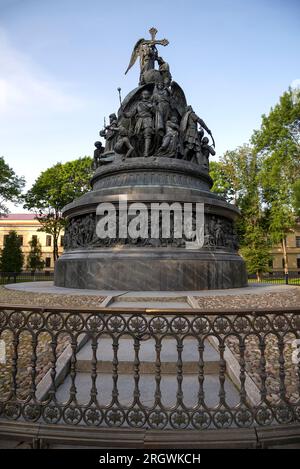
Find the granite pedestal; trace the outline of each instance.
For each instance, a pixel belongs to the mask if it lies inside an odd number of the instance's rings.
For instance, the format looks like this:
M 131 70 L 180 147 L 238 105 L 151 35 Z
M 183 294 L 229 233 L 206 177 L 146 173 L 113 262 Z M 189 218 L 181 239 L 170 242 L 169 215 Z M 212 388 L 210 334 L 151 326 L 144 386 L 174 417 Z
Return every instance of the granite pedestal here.
M 237 252 L 237 246 L 233 223 L 239 215 L 238 209 L 210 191 L 212 181 L 208 174 L 193 163 L 173 158 L 154 157 L 142 158 L 129 158 L 124 161 L 116 155 L 112 155 L 112 162 L 99 167 L 92 178 L 92 190 L 64 208 L 64 216 L 70 221 L 65 233 L 66 245 L 63 255 L 58 259 L 55 269 L 55 285 L 69 288 L 123 290 L 152 290 L 177 291 L 243 287 L 247 285 L 247 276 L 244 262 Z M 202 248 L 194 249 L 186 249 L 185 241 L 158 239 L 159 240 L 115 239 L 107 241 L 98 239 L 95 235 L 96 211 L 99 203 L 113 203 L 118 211 L 118 201 L 126 198 L 128 203 L 141 202 L 148 206 L 152 203 L 178 203 L 182 206 L 186 203 L 204 203 L 205 221 L 205 242 Z

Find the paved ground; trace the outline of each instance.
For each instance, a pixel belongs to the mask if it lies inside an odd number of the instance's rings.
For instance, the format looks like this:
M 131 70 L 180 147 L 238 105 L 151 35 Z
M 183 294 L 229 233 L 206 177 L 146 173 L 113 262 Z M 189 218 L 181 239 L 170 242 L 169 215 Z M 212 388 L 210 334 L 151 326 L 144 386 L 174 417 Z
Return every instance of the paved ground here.
M 0 286 L 0 304 L 37 306 L 68 307 L 68 306 L 75 307 L 82 306 L 99 307 L 105 299 L 105 296 L 96 294 L 89 296 L 72 294 L 64 295 L 42 291 L 34 292 L 27 289 L 24 290 L 20 289 L 6 288 L 6 286 Z M 9 285 L 10 288 L 13 285 Z
M 300 286 L 284 285 L 269 285 L 253 284 L 244 288 L 219 290 L 175 292 L 155 291 L 119 291 L 68 289 L 60 287 L 55 287 L 52 282 L 27 282 L 7 285 L 0 288 L 0 303 L 64 306 L 105 306 L 125 308 L 132 308 L 136 307 L 145 308 L 199 308 L 205 310 L 217 309 L 222 310 L 227 309 L 260 308 L 300 307 Z
M 41 293 L 62 294 L 76 296 L 74 295 L 97 296 L 112 296 L 116 297 L 121 295 L 126 298 L 128 296 L 137 298 L 142 297 L 167 297 L 190 296 L 199 296 L 204 297 L 209 296 L 240 295 L 256 293 L 257 294 L 263 294 L 267 292 L 282 291 L 286 291 L 292 288 L 298 288 L 290 285 L 272 285 L 252 284 L 247 287 L 241 288 L 221 290 L 223 289 L 215 290 L 187 291 L 133 291 L 99 290 L 73 289 L 54 286 L 52 281 L 42 281 L 38 282 L 26 282 L 6 285 L 5 288 L 12 290 L 27 292 Z
M 161 384 L 162 400 L 165 406 L 173 406 L 176 402 L 177 382 L 176 375 L 167 374 L 162 376 Z M 197 402 L 199 388 L 198 375 L 184 375 L 183 382 L 184 401 L 187 406 L 194 406 Z M 128 405 L 133 401 L 134 383 L 133 376 L 128 374 L 119 374 L 118 380 L 119 400 L 123 405 Z M 140 376 L 139 387 L 141 394 L 141 402 L 148 406 L 153 405 L 156 385 L 154 375 L 145 374 Z M 97 381 L 98 399 L 101 404 L 106 405 L 110 403 L 112 396 L 112 391 L 113 383 L 111 374 L 98 374 Z M 219 401 L 218 393 L 219 391 L 219 378 L 215 375 L 206 375 L 204 383 L 205 397 L 206 404 L 209 406 L 216 406 Z M 90 373 L 79 373 L 76 378 L 77 396 L 79 404 L 88 403 L 90 399 L 91 383 L 91 378 Z M 227 403 L 231 406 L 237 405 L 239 399 L 239 394 L 229 379 L 226 379 L 225 384 Z M 69 392 L 71 384 L 71 379 L 69 375 L 64 382 L 59 388 L 56 395 L 58 402 L 66 402 L 69 397 Z
M 59 306 L 85 306 L 98 307 L 107 305 L 114 307 L 181 308 L 199 308 L 203 310 L 217 309 L 221 310 L 232 309 L 300 306 L 300 286 L 250 284 L 251 286 L 241 289 L 182 292 L 146 292 L 79 290 L 54 287 L 52 282 L 13 283 L 0 288 L 0 303 Z M 120 369 L 118 384 L 120 392 L 120 401 L 127 406 L 133 399 L 134 382 L 131 369 L 127 370 L 127 362 L 132 368 L 133 348 L 128 346 L 128 341 L 121 342 L 119 351 Z M 175 404 L 177 386 L 176 375 L 171 373 L 177 357 L 176 345 L 170 341 L 162 352 L 162 356 L 168 367 L 162 377 L 161 387 L 164 404 L 168 406 Z M 142 363 L 146 372 L 141 374 L 140 389 L 143 403 L 148 406 L 153 403 L 155 388 L 154 372 L 149 373 L 147 362 L 154 364 L 154 345 L 146 342 L 141 345 Z M 79 403 L 89 402 L 91 386 L 90 364 L 91 354 L 89 343 L 78 353 L 78 374 L 76 380 Z M 212 370 L 206 374 L 204 382 L 207 406 L 215 406 L 218 402 L 219 380 L 218 374 L 219 354 L 207 344 L 205 362 L 210 364 Z M 270 392 L 274 392 L 278 397 L 278 372 L 276 365 L 278 361 L 276 342 L 266 349 L 268 379 L 274 387 L 275 391 L 270 388 Z M 104 367 L 103 372 L 98 375 L 97 382 L 98 394 L 101 404 L 108 404 L 111 398 L 112 386 L 111 370 Z M 197 374 L 186 372 L 184 376 L 183 387 L 186 405 L 191 406 L 197 402 L 198 381 Z M 254 371 L 247 367 L 247 371 L 256 383 L 257 351 L 257 344 L 249 344 L 251 355 L 247 356 L 247 363 L 253 363 Z M 238 402 L 238 391 L 227 375 L 226 382 L 227 403 L 231 406 Z M 197 347 L 191 343 L 188 348 L 184 348 L 184 361 L 189 363 L 193 369 L 198 355 Z M 69 375 L 58 389 L 57 397 L 59 401 L 64 402 L 68 399 L 71 380 Z M 105 364 L 111 365 L 112 354 L 111 345 L 104 342 L 101 348 L 102 356 L 97 357 Z M 16 443 L 9 441 L 4 447 L 15 447 Z M 294 385 L 293 376 L 286 375 L 291 382 L 290 386 Z M 235 344 L 226 344 L 230 346 L 235 355 Z

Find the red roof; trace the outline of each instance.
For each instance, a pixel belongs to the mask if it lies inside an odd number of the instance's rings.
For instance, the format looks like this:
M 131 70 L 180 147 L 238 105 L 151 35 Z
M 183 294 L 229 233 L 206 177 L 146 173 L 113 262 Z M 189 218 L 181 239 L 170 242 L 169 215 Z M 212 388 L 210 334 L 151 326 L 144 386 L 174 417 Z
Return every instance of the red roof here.
M 0 220 L 34 220 L 34 219 L 36 215 L 31 213 L 21 213 L 17 214 L 9 214 L 6 216 L 4 216 L 0 217 Z

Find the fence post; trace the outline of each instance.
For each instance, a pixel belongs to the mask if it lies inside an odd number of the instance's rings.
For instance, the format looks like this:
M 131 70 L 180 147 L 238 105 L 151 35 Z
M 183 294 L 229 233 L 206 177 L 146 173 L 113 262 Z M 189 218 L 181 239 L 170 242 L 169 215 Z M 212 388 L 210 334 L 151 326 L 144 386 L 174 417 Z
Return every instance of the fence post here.
M 285 284 L 288 285 L 289 283 L 289 275 L 287 271 L 285 274 Z

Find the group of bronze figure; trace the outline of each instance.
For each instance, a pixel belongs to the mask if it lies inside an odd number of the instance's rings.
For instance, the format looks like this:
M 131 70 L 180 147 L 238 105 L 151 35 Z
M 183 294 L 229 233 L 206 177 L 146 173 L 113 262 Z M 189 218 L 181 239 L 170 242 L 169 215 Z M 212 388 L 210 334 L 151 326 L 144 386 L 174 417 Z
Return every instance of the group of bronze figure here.
M 178 158 L 195 163 L 208 170 L 209 160 L 209 155 L 215 155 L 212 133 L 205 123 L 186 102 L 183 90 L 172 78 L 168 64 L 159 55 L 155 45 L 168 45 L 168 40 L 155 40 L 156 31 L 153 27 L 150 31 L 151 40 L 140 39 L 135 45 L 127 71 L 131 68 L 138 56 L 140 60 L 140 74 L 139 87 L 132 91 L 121 104 L 118 115 L 114 113 L 109 116 L 109 122 L 100 132 L 100 136 L 105 139 L 105 148 L 100 141 L 95 142 L 96 149 L 94 153 L 94 167 L 114 161 L 114 155 L 120 155 L 122 159 L 133 157 L 163 157 Z M 212 138 L 212 145 L 209 144 L 209 138 L 205 135 L 205 131 Z M 154 69 L 157 62 L 158 68 Z
M 151 40 L 140 39 L 135 45 L 126 74 L 139 56 L 140 62 L 140 72 L 139 85 L 122 101 L 119 87 L 120 107 L 117 114 L 113 113 L 109 117 L 109 122 L 99 133 L 105 140 L 105 148 L 100 141 L 95 142 L 96 149 L 94 153 L 94 168 L 112 163 L 122 165 L 122 161 L 131 158 L 143 158 L 154 157 L 159 164 L 159 157 L 175 158 L 200 165 L 200 172 L 207 172 L 209 168 L 209 155 L 215 155 L 214 148 L 215 144 L 211 131 L 204 122 L 187 103 L 183 90 L 172 78 L 169 66 L 158 54 L 157 45 L 167 46 L 167 39 L 155 40 L 157 30 L 151 27 L 150 32 Z M 110 247 L 125 245 L 129 247 L 185 247 L 187 242 L 196 241 L 192 236 L 174 237 L 174 218 L 170 220 L 170 235 L 167 239 L 162 236 L 161 223 L 158 237 L 152 239 L 148 232 L 148 237 L 124 238 L 118 236 L 111 238 L 100 239 L 96 233 L 97 218 L 95 214 L 71 217 L 65 231 L 64 244 L 66 250 L 81 248 Z M 219 215 L 205 214 L 204 233 L 204 248 L 213 250 L 217 248 L 233 251 L 238 250 L 238 240 L 232 221 Z M 114 186 L 113 179 L 112 175 L 108 182 Z M 193 215 L 193 226 L 194 234 L 196 225 Z M 212 139 L 212 146 L 206 134 Z M 178 182 L 178 173 L 174 176 Z M 119 179 L 114 184 L 119 185 Z M 155 167 L 153 162 L 153 172 Z
M 96 225 L 97 219 L 95 215 L 91 214 L 72 218 L 65 231 L 64 242 L 64 248 L 67 250 L 79 248 L 110 247 L 125 245 L 133 247 L 167 247 L 169 246 L 181 248 L 185 247 L 186 242 L 195 241 L 195 234 L 190 237 L 174 238 L 174 220 L 171 215 L 170 232 L 169 238 L 164 238 L 160 232 L 160 237 L 154 238 L 149 237 L 141 238 L 143 237 L 132 238 L 128 236 L 124 238 L 119 237 L 102 239 L 97 236 L 96 231 Z M 234 229 L 233 223 L 223 217 L 213 216 L 206 215 L 204 229 L 204 247 L 213 249 L 218 248 L 227 249 L 231 251 L 238 249 L 238 239 Z

